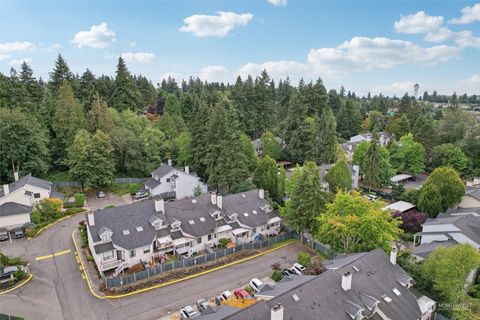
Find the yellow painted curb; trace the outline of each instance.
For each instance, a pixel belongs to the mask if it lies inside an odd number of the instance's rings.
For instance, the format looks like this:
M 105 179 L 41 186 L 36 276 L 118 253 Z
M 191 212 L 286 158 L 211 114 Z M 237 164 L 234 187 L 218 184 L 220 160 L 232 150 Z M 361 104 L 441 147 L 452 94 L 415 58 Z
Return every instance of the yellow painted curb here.
M 243 262 L 248 261 L 261 256 L 277 250 L 291 244 L 294 240 L 287 241 L 287 242 L 279 246 L 257 254 L 214 268 L 179 279 L 177 279 L 167 282 L 155 285 L 124 294 L 116 295 L 112 295 L 100 296 L 95 293 L 92 288 L 90 280 L 87 273 L 85 271 L 85 267 L 80 253 L 76 242 L 74 238 L 74 232 L 77 230 L 74 230 L 72 234 L 72 239 L 74 243 L 77 253 L 80 259 L 80 262 L 83 268 L 83 272 L 87 280 L 87 282 L 90 292 L 96 297 L 100 299 L 117 299 L 138 294 L 149 291 L 183 281 L 194 278 L 216 271 L 238 264 Z
M 68 219 L 69 218 L 76 216 L 80 214 L 86 214 L 84 213 L 88 211 L 87 210 L 66 216 L 54 221 L 38 230 L 32 237 L 27 237 L 27 240 L 30 240 L 36 237 L 44 231 L 49 228 L 58 223 Z
M 33 276 L 31 273 L 30 273 L 27 279 L 22 282 L 14 287 L 9 289 L 5 291 L 0 292 L 0 295 L 2 295 L 15 290 L 21 287 L 31 280 Z

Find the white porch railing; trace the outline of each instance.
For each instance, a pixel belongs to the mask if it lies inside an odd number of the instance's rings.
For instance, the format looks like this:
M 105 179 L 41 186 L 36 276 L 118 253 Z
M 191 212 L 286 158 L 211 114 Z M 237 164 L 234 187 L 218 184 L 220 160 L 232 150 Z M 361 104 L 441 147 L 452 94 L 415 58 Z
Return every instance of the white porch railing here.
M 101 261 L 100 267 L 101 271 L 104 271 L 112 269 L 117 267 L 123 262 L 120 260 L 112 260 L 114 261 L 102 262 Z
M 115 271 L 113 275 L 115 277 L 119 275 L 124 269 L 128 267 L 128 263 L 126 262 L 122 262 L 115 270 Z

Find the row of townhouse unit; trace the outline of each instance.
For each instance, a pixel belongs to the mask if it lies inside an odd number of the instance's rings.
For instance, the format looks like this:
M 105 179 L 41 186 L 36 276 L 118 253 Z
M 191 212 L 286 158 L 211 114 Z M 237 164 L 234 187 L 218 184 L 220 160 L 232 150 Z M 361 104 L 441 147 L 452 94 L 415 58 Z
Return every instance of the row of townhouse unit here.
M 207 250 L 206 247 L 212 248 L 219 244 L 219 239 L 226 238 L 236 244 L 278 234 L 281 228 L 281 220 L 264 197 L 264 190 L 259 189 L 225 196 L 215 193 L 201 195 L 195 198 L 166 202 L 162 199 L 151 199 L 120 207 L 104 209 L 87 214 L 87 231 L 90 249 L 98 268 L 102 272 L 114 269 L 116 274 L 139 263 L 150 263 L 166 254 L 173 254 L 187 256 Z

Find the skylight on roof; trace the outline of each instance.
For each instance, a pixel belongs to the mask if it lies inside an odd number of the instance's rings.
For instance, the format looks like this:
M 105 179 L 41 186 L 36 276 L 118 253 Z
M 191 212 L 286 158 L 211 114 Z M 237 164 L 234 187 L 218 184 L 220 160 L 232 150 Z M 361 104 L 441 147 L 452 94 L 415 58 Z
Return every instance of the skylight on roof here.
M 195 224 L 194 220 L 189 220 L 189 224 L 191 225 Z
M 298 302 L 300 299 L 297 294 L 293 294 L 292 297 L 295 302 Z
M 256 210 L 252 210 L 252 212 L 254 215 L 258 213 L 257 212 Z
M 392 291 L 396 296 L 400 296 L 401 294 L 401 293 L 397 288 L 393 288 Z
M 245 213 L 242 214 L 246 217 L 250 216 L 249 215 L 249 214 L 245 212 Z
M 199 219 L 201 222 L 205 222 L 206 221 L 204 217 L 200 217 Z
M 130 233 L 128 229 L 127 230 L 123 230 L 123 235 L 130 235 Z
M 193 204 L 196 204 L 197 202 L 197 200 L 195 199 L 193 199 L 191 200 Z
M 388 303 L 392 302 L 392 299 L 385 294 L 383 295 L 382 296 L 382 297 L 384 300 L 385 301 Z
M 136 227 L 137 232 L 142 232 L 143 231 L 143 227 L 139 226 L 140 227 Z

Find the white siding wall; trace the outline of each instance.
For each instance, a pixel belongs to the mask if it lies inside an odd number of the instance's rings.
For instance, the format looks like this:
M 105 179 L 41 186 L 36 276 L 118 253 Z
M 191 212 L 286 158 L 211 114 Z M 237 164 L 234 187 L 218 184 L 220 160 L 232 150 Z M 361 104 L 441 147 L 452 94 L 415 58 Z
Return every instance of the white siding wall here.
M 30 222 L 30 216 L 29 212 L 24 214 L 20 214 L 5 216 L 1 216 L 0 219 L 0 228 L 6 228 L 9 230 L 23 225 L 26 223 Z
M 42 189 L 28 185 L 27 185 L 12 192 L 11 192 L 5 196 L 0 199 L 0 205 L 7 202 L 13 202 L 25 205 L 30 206 L 43 199 L 48 198 L 50 194 L 49 190 Z M 29 196 L 25 194 L 25 191 L 29 191 L 33 193 L 40 193 L 40 198 L 34 199 L 34 196 Z
M 183 171 L 178 170 L 169 173 L 160 179 L 161 184 L 152 190 L 151 189 L 151 194 L 155 196 L 166 192 L 171 192 L 175 191 L 177 200 L 193 196 L 193 189 L 199 184 L 203 194 L 207 192 L 207 185 L 206 185 L 199 181 L 199 178 L 189 174 L 184 173 Z M 176 188 L 174 190 L 171 176 L 176 173 L 178 176 L 175 183 Z M 166 182 L 168 178 L 170 181 Z
M 133 251 L 132 250 L 128 250 L 118 247 L 119 250 L 123 250 L 125 252 L 124 254 L 125 258 L 124 260 L 128 263 L 129 267 L 131 267 L 135 265 L 140 263 L 140 260 L 144 262 L 151 262 L 153 254 L 153 245 L 149 244 L 150 250 L 148 253 L 144 253 L 144 247 L 133 249 L 134 252 L 135 250 L 135 257 L 130 257 L 130 251 Z

